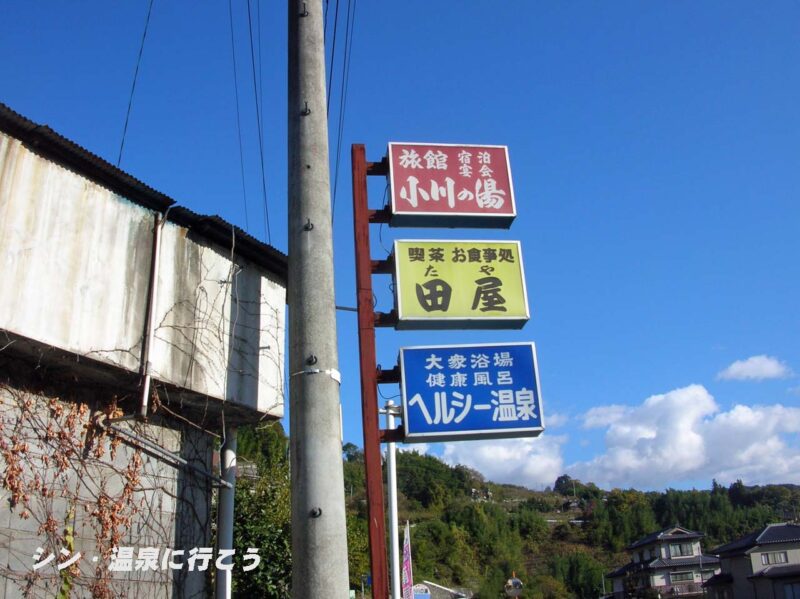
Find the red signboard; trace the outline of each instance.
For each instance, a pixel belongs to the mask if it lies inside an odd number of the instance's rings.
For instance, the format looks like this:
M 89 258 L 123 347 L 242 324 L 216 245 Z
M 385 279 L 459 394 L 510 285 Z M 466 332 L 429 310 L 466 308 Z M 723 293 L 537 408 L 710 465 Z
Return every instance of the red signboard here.
M 402 143 L 390 143 L 388 152 L 389 160 L 389 178 L 392 202 L 392 226 L 483 227 L 509 227 L 516 213 L 507 146 Z

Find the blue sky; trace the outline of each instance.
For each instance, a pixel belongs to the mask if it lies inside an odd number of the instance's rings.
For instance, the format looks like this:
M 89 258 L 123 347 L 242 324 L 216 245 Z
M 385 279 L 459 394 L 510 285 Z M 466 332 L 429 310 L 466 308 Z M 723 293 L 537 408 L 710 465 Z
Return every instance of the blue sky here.
M 373 256 L 381 258 L 395 237 L 522 239 L 532 319 L 522 331 L 428 333 L 379 331 L 378 350 L 380 364 L 391 367 L 401 345 L 534 340 L 537 344 L 548 429 L 539 439 L 430 446 L 427 451 L 476 467 L 495 480 L 542 488 L 563 472 L 607 486 L 708 487 L 712 481 L 800 482 L 800 316 L 800 114 L 797 109 L 800 92 L 800 6 L 795 2 L 429 2 L 361 2 L 356 7 L 334 219 L 337 304 L 355 305 L 349 162 L 350 143 L 366 143 L 369 159 L 380 159 L 389 141 L 508 144 L 519 215 L 509 231 L 491 232 L 381 229 L 373 227 Z M 266 241 L 246 4 L 238 0 L 233 8 L 244 159 L 239 159 L 228 3 L 155 2 L 141 63 L 121 168 L 197 212 L 217 213 Z M 115 164 L 147 9 L 147 2 L 4 2 L 0 31 L 0 100 Z M 283 3 L 251 4 L 252 21 L 261 30 L 254 47 L 263 102 L 264 161 L 272 245 L 286 251 L 286 8 Z M 361 445 L 355 315 L 344 312 L 338 320 L 345 439 Z M 341 0 L 331 102 L 331 158 L 335 170 L 347 3 Z M 379 281 L 379 308 L 389 310 L 388 281 Z M 370 182 L 372 205 L 380 205 L 385 183 Z M 330 0 L 328 34 L 332 33 L 336 0 Z

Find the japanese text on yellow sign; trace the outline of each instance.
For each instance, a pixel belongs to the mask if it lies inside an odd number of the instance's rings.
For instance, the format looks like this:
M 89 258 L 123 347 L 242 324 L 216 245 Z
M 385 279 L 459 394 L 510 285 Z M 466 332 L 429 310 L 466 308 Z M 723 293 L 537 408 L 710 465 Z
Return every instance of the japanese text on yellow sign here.
M 521 326 L 529 317 L 524 276 L 519 242 L 510 241 L 395 241 L 396 294 L 398 301 L 398 320 L 447 321 L 498 321 L 494 326 Z

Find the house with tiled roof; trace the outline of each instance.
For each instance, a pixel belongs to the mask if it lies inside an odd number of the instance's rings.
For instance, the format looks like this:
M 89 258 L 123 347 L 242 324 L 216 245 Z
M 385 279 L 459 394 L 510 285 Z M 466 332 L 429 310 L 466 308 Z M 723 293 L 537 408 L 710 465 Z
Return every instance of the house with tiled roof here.
M 703 533 L 690 530 L 676 525 L 648 535 L 634 542 L 626 548 L 631 557 L 631 561 L 607 575 L 613 585 L 613 599 L 642 596 L 650 589 L 663 596 L 699 596 L 703 593 L 702 582 L 709 579 L 719 572 L 719 561 L 715 556 L 702 553 L 701 539 L 705 537 Z
M 711 550 L 720 558 L 721 572 L 703 584 L 710 599 L 800 599 L 800 525 L 788 523 L 780 523 L 768 525 L 741 538 Z

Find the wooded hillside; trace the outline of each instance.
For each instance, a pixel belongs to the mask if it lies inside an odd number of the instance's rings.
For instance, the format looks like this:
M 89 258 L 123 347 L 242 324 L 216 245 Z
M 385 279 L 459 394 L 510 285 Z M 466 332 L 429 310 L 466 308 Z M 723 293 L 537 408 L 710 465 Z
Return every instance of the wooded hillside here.
M 752 531 L 767 523 L 796 519 L 800 510 L 800 487 L 789 485 L 746 486 L 739 480 L 728 487 L 712 482 L 709 490 L 667 490 L 663 492 L 644 492 L 633 489 L 602 490 L 595 485 L 562 475 L 544 492 L 486 481 L 480 473 L 464 466 L 451 466 L 432 456 L 400 451 L 397 458 L 400 520 L 411 522 L 414 580 L 427 579 L 449 587 L 467 588 L 482 598 L 500 598 L 505 581 L 515 572 L 525 585 L 524 598 L 542 599 L 597 598 L 603 590 L 603 574 L 629 561 L 625 546 L 644 535 L 675 524 L 706 533 L 702 546 L 707 550 Z M 238 481 L 236 501 L 236 547 L 259 547 L 264 558 L 256 576 L 238 574 L 235 582 L 237 594 L 250 592 L 261 597 L 288 597 L 291 581 L 288 440 L 279 424 L 240 431 L 239 444 L 241 462 L 252 461 L 257 477 Z M 369 572 L 363 454 L 357 446 L 347 443 L 343 450 L 351 588 L 361 590 L 361 576 Z

